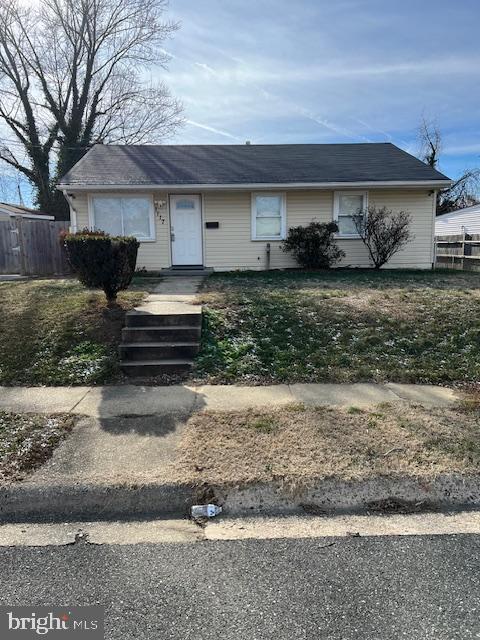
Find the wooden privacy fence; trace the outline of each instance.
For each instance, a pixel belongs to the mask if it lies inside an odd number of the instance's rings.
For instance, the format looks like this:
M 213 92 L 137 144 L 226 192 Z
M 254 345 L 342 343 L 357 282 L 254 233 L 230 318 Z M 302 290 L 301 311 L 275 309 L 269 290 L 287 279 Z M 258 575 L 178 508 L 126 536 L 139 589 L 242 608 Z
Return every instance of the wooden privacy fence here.
M 65 252 L 59 240 L 59 235 L 62 230 L 68 230 L 68 222 L 13 217 L 6 221 L 0 221 L 0 274 L 43 275 L 65 275 L 71 273 L 67 260 Z
M 435 265 L 438 267 L 449 268 L 461 270 L 469 270 L 480 271 L 480 234 L 464 234 L 460 235 L 455 235 L 435 236 Z

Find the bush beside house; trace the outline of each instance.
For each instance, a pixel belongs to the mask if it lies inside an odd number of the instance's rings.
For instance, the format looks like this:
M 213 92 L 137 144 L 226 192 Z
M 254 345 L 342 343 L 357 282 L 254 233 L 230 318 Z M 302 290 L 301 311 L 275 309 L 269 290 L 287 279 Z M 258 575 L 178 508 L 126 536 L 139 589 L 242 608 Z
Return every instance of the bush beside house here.
M 287 237 L 283 243 L 282 248 L 283 252 L 291 252 L 300 265 L 305 268 L 316 269 L 329 268 L 341 260 L 346 254 L 337 246 L 334 236 L 338 231 L 338 225 L 334 222 L 326 223 L 312 222 L 306 226 L 291 227 L 288 231 Z
M 410 231 L 411 215 L 405 211 L 394 212 L 384 207 L 379 208 L 371 205 L 366 212 L 360 211 L 353 219 L 358 233 L 368 252 L 372 264 L 375 269 L 379 269 L 383 266 L 408 243 L 415 239 Z
M 135 237 L 112 237 L 101 231 L 82 230 L 76 233 L 68 233 L 63 236 L 64 243 L 72 270 L 83 285 L 90 288 L 101 288 L 104 292 L 109 303 L 115 302 L 119 291 L 126 290 L 130 284 L 135 272 L 138 250 L 140 244 Z

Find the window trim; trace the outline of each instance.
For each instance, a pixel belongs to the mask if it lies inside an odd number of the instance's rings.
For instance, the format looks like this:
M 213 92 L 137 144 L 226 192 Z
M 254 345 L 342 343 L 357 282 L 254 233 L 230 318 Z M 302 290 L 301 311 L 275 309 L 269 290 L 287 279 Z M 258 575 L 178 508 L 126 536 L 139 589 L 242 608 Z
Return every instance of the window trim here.
M 346 190 L 342 191 L 334 191 L 333 220 L 338 224 L 340 209 L 340 196 L 347 195 L 361 195 L 363 198 L 363 210 L 366 211 L 368 210 L 368 197 L 369 193 L 365 190 Z M 339 232 L 335 234 L 335 237 L 340 238 L 347 238 L 357 239 L 361 237 L 358 233 L 348 234 L 343 234 Z
M 286 235 L 286 192 L 272 191 L 267 192 L 260 191 L 262 192 L 251 192 L 251 241 L 281 241 L 285 239 Z M 257 218 L 256 211 L 256 198 L 259 196 L 280 196 L 281 200 L 281 223 L 280 236 L 256 236 L 256 222 Z
M 152 235 L 147 238 L 136 238 L 141 243 L 156 242 L 155 208 L 153 194 L 147 193 L 138 193 L 118 192 L 104 193 L 93 192 L 88 194 L 88 217 L 90 230 L 95 230 L 94 207 L 94 199 L 99 198 L 117 198 L 121 199 L 130 198 L 141 198 L 149 200 L 149 215 L 150 227 Z

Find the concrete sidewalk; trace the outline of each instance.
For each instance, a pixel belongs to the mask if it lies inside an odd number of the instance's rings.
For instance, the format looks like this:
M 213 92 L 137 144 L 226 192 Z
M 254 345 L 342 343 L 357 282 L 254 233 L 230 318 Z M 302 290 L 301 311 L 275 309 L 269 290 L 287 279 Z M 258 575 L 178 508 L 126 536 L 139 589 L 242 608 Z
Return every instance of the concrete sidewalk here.
M 0 486 L 0 522 L 45 520 L 142 518 L 146 517 L 164 517 L 187 512 L 189 505 L 209 499 L 203 486 L 186 485 L 176 471 L 178 445 L 189 417 L 198 410 L 243 410 L 253 407 L 279 407 L 292 403 L 303 403 L 313 406 L 329 405 L 366 406 L 382 403 L 419 403 L 429 406 L 447 406 L 459 398 L 452 390 L 434 386 L 358 384 L 295 384 L 260 387 L 214 386 L 177 386 L 149 387 L 133 386 L 65 388 L 0 388 L 0 409 L 27 412 L 67 412 L 81 416 L 70 436 L 62 441 L 50 459 L 22 482 Z M 300 509 L 302 504 L 316 504 L 321 509 L 357 510 L 374 500 L 385 500 L 392 496 L 415 503 L 430 502 L 444 506 L 480 504 L 480 485 L 475 478 L 445 476 L 427 484 L 414 478 L 368 480 L 351 483 L 325 479 L 293 495 L 280 484 L 231 487 L 209 487 L 229 514 L 270 511 L 279 513 Z
M 232 385 L 211 385 L 193 386 L 183 385 L 161 386 L 137 386 L 133 385 L 93 387 L 0 387 L 0 410 L 8 411 L 50 413 L 63 412 L 99 418 L 138 415 L 159 415 L 179 412 L 185 414 L 206 410 L 241 410 L 258 407 L 276 407 L 292 403 L 303 403 L 313 406 L 331 405 L 344 406 L 368 406 L 386 402 L 407 402 L 432 406 L 448 406 L 461 398 L 460 393 L 449 388 L 430 385 L 416 385 L 389 383 L 385 384 L 364 383 L 352 384 L 311 384 L 278 385 L 249 387 Z

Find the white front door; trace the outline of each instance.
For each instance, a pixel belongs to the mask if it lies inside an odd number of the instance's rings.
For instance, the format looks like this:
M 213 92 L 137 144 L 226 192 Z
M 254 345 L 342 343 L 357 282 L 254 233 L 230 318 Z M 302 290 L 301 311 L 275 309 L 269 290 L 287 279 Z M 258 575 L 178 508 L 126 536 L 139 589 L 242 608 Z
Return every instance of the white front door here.
M 202 221 L 200 196 L 196 195 L 172 195 L 170 198 L 170 213 L 172 260 L 172 266 L 187 265 L 203 265 L 202 237 Z

